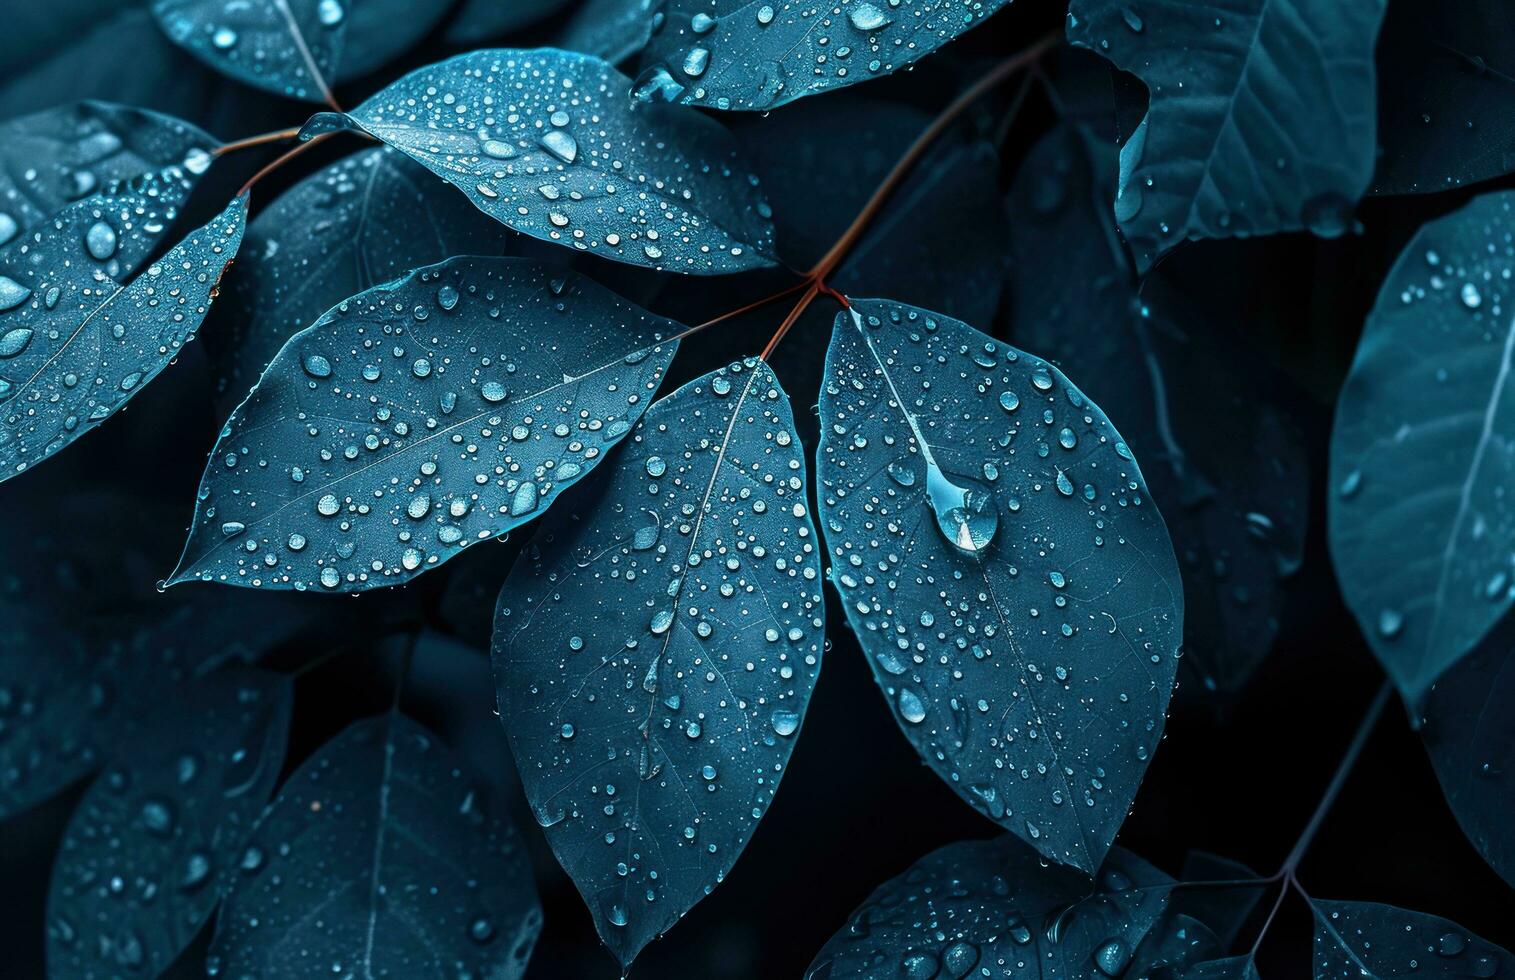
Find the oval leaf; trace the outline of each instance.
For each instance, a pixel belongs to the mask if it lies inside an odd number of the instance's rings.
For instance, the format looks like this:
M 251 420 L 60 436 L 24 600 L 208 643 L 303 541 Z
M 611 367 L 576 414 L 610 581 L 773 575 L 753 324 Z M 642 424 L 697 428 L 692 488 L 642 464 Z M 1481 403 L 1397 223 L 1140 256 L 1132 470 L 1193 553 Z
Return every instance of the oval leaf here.
M 804 460 L 786 395 L 766 363 L 750 360 L 701 377 L 653 404 L 619 453 L 614 474 L 597 494 L 559 507 L 512 573 L 500 595 L 493 652 L 500 710 L 529 799 L 554 851 L 587 902 L 602 939 L 624 966 L 726 876 L 772 799 L 798 733 L 820 666 L 825 625 L 814 531 L 806 505 Z
M 625 97 L 630 82 L 609 64 L 593 57 L 550 49 L 531 51 L 505 49 L 477 51 L 414 71 L 367 100 L 349 115 L 352 121 L 373 136 L 396 147 L 464 192 L 481 210 L 519 232 L 618 261 L 672 271 L 706 274 L 734 272 L 772 264 L 772 226 L 755 179 L 738 165 L 734 140 L 720 125 L 696 112 L 669 106 L 632 108 Z
M 702 105 L 725 110 L 768 110 L 799 98 L 880 77 L 915 63 L 1008 5 L 1009 0 L 843 0 L 824 7 L 792 3 L 757 4 L 746 0 L 671 0 L 642 59 L 645 67 L 637 82 L 638 97 Z
M 121 277 L 132 271 L 155 247 L 165 227 L 172 222 L 200 176 L 208 169 L 217 140 L 190 124 L 155 112 L 101 102 L 78 102 L 0 123 L 0 247 L 38 232 L 47 236 L 46 222 L 82 198 L 95 195 L 96 206 L 131 214 L 131 220 L 109 224 L 86 244 L 88 254 L 108 276 Z
M 1411 975 L 1426 978 L 1502 977 L 1515 973 L 1515 956 L 1447 920 L 1435 916 L 1376 903 L 1309 900 L 1315 920 L 1314 969 L 1315 980 L 1357 980 L 1364 977 L 1385 978 Z
M 394 713 L 354 723 L 307 760 L 289 779 L 251 837 L 218 920 L 210 956 L 222 975 L 272 977 L 330 975 L 334 964 L 361 977 L 485 977 L 512 980 L 522 975 L 543 922 L 528 861 L 514 828 L 443 743 L 416 722 Z
M 1515 715 L 1508 707 L 1515 704 L 1515 648 L 1503 640 L 1502 629 L 1492 639 L 1445 672 L 1427 692 L 1423 709 L 1421 733 L 1447 802 L 1468 839 L 1496 872 L 1515 887 L 1515 833 L 1511 832 L 1510 817 L 1515 811 Z
M 1515 298 L 1506 275 L 1515 263 L 1515 193 L 1483 195 L 1461 210 L 1425 225 L 1405 248 L 1381 288 L 1338 402 L 1330 450 L 1329 542 L 1342 592 L 1374 651 L 1413 709 L 1434 679 L 1471 649 L 1511 607 L 1515 519 L 1505 502 L 1505 488 L 1515 477 L 1515 459 L 1506 449 L 1515 432 L 1511 368 L 1515 350 Z
M 346 300 L 289 341 L 224 428 L 202 479 L 195 521 L 171 584 L 196 579 L 255 587 L 356 591 L 403 582 L 449 558 L 471 543 L 498 536 L 541 513 L 561 491 L 591 469 L 639 418 L 673 356 L 679 325 L 644 312 L 583 277 L 522 259 L 464 257 L 427 267 Z
M 1232 331 L 1204 321 L 1179 290 L 1153 276 L 1139 283 L 1116 236 L 1105 177 L 1114 172 L 1114 147 L 1071 125 L 1052 132 L 1029 152 L 1011 192 L 1013 262 L 1013 341 L 1061 365 L 1114 418 L 1143 468 L 1152 495 L 1172 532 L 1185 580 L 1184 672 L 1201 682 L 1178 689 L 1206 696 L 1240 689 L 1267 655 L 1278 633 L 1285 583 L 1302 562 L 1310 492 L 1308 461 L 1299 427 L 1278 396 L 1286 387 Z
M 235 275 L 229 279 L 207 342 L 225 350 L 226 382 L 235 401 L 239 402 L 286 341 L 343 299 L 452 256 L 501 254 L 512 235 L 457 195 L 436 192 L 435 181 L 424 169 L 390 147 L 363 150 L 305 178 L 259 213 L 250 224 Z
M 1122 977 L 1135 949 L 1160 918 L 1172 880 L 1131 853 L 1118 848 L 1110 852 L 1092 891 L 1087 877 L 1069 869 L 1045 865 L 1034 851 L 1009 834 L 991 840 L 960 842 L 939 848 L 875 890 L 820 952 L 805 974 L 808 980 L 840 980 L 859 977 L 947 977 L 992 976 L 1006 980 L 1041 980 L 1045 977 Z
M 1134 7 L 1125 0 L 1074 0 L 1068 12 L 1068 40 L 1102 55 L 1145 82 L 1151 99 L 1146 117 L 1122 148 L 1115 213 L 1142 273 L 1182 240 L 1252 236 L 1307 229 L 1329 237 L 1347 230 L 1355 204 L 1369 186 L 1375 158 L 1375 75 L 1372 51 L 1386 0 L 1215 0 Z
M 226 0 L 152 0 L 152 10 L 162 28 L 172 40 L 221 73 L 269 92 L 309 101 L 324 102 L 327 85 L 356 78 L 376 70 L 426 36 L 450 7 L 453 0 L 258 0 L 249 3 Z
M 819 493 L 834 585 L 896 719 L 923 759 L 969 803 L 1050 858 L 1090 872 L 1098 867 L 1130 805 L 1161 732 L 1177 666 L 1183 616 L 1183 591 L 1167 532 L 1133 458 L 1108 418 L 1055 368 L 949 318 L 887 300 L 857 300 L 835 321 L 820 401 Z
M 282 765 L 289 724 L 293 688 L 287 677 L 251 670 L 235 670 L 217 675 L 185 691 L 179 704 L 192 706 L 192 711 L 172 714 L 155 723 L 87 791 L 69 821 L 53 869 L 48 898 L 47 956 L 49 976 L 73 980 L 131 975 L 158 976 L 188 946 L 221 897 L 218 879 L 228 880 L 255 820 L 271 795 Z
M 128 199 L 102 196 L 75 203 L 43 230 L 0 251 L 0 480 L 8 479 L 60 451 L 115 412 L 148 383 L 193 339 L 210 306 L 223 272 L 235 256 L 245 227 L 247 199 L 239 195 L 211 222 L 194 231 L 127 284 L 118 284 L 99 268 L 98 256 L 122 237 L 116 228 L 134 226 L 140 217 Z

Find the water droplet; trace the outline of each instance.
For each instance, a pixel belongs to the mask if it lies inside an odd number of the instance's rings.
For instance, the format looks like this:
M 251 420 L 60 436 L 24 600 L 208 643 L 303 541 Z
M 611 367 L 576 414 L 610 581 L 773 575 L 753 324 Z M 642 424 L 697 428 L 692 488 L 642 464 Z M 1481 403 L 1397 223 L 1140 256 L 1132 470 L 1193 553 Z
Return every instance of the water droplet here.
M 107 223 L 103 221 L 96 221 L 86 233 L 85 243 L 89 254 L 97 260 L 104 261 L 112 257 L 117 250 L 118 243 L 116 231 Z
M 556 129 L 548 131 L 541 136 L 540 141 L 541 146 L 564 163 L 573 163 L 578 153 L 578 144 L 572 134 Z
M 0 275 L 0 312 L 12 309 L 24 302 L 31 296 L 32 290 L 5 276 Z
M 849 11 L 849 19 L 853 27 L 862 31 L 873 31 L 888 26 L 891 22 L 891 18 L 880 8 L 869 2 L 855 3 Z
M 928 499 L 940 531 L 949 544 L 962 554 L 974 557 L 979 557 L 992 541 L 998 525 L 998 513 L 991 492 L 972 485 L 965 487 L 952 483 L 933 461 L 928 461 L 926 486 Z

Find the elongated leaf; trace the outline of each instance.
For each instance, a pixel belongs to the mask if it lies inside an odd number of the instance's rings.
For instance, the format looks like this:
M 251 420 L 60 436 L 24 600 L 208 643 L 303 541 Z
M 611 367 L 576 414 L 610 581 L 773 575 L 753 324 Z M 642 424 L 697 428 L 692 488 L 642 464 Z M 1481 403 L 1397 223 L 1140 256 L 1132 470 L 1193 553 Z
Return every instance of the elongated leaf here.
M 449 44 L 476 45 L 521 29 L 559 13 L 571 5 L 574 0 L 461 0 L 449 18 L 444 33 L 444 40 Z
M 485 977 L 512 980 L 523 974 L 543 921 L 528 863 L 517 834 L 484 787 L 474 782 L 443 743 L 413 720 L 392 714 L 356 722 L 318 751 L 291 776 L 252 835 L 220 915 L 210 956 L 223 976 L 300 977 L 331 974 L 333 965 L 360 977 Z
M 582 277 L 522 259 L 465 257 L 430 266 L 346 300 L 288 342 L 223 430 L 202 478 L 195 521 L 171 584 L 196 579 L 255 587 L 355 591 L 407 581 L 475 542 L 498 536 L 538 515 L 631 429 L 655 391 L 677 346 L 678 324 L 652 316 Z
M 1388 978 L 1412 975 L 1425 978 L 1499 977 L 1515 973 L 1515 956 L 1443 918 L 1376 903 L 1310 900 L 1315 919 L 1314 980 L 1358 980 L 1363 977 Z
M 1068 40 L 1105 56 L 1146 83 L 1150 96 L 1149 113 L 1122 148 L 1115 212 L 1141 273 L 1183 240 L 1251 236 L 1306 229 L 1329 237 L 1346 231 L 1355 204 L 1369 186 L 1375 155 L 1375 80 L 1373 48 L 1386 0 L 1224 0 L 1136 5 L 1120 0 L 1073 0 L 1068 15 Z
M 131 221 L 105 227 L 85 242 L 88 254 L 108 276 L 119 277 L 131 272 L 149 253 L 212 160 L 209 152 L 219 141 L 191 125 L 155 112 L 101 102 L 78 102 L 0 123 L 0 247 L 37 232 L 46 235 L 45 224 L 74 202 L 94 194 L 97 206 L 118 205 L 135 212 Z
M 228 880 L 257 816 L 272 795 L 286 746 L 293 687 L 286 677 L 249 670 L 236 670 L 215 675 L 187 691 L 178 711 L 150 725 L 125 756 L 92 784 L 69 821 L 53 870 L 48 899 L 48 975 L 73 980 L 114 977 L 135 972 L 152 977 L 165 970 L 192 940 L 221 897 L 220 879 Z
M 1515 171 L 1515 124 L 1505 110 L 1515 72 L 1515 10 L 1501 0 L 1465 0 L 1456 4 L 1391 3 L 1377 48 L 1379 87 L 1378 135 L 1382 148 L 1373 180 L 1374 194 L 1426 193 L 1448 189 Z
M 1122 977 L 1137 946 L 1158 921 L 1172 880 L 1125 849 L 1112 849 L 1091 892 L 1088 878 L 1069 869 L 1045 865 L 1032 850 L 1009 834 L 991 840 L 960 842 L 936 850 L 875 890 L 820 952 L 805 974 L 808 980 L 878 977 L 994 977 L 1003 980 L 1041 980 L 1045 977 Z
M 263 90 L 307 101 L 323 102 L 323 83 L 332 84 L 366 75 L 398 56 L 430 32 L 451 5 L 450 0 L 190 0 L 153 0 L 152 11 L 169 38 L 221 73 Z
M 1491 640 L 1446 671 L 1426 693 L 1421 733 L 1447 802 L 1464 832 L 1485 860 L 1508 882 L 1515 886 L 1515 840 L 1510 817 L 1515 811 L 1515 715 L 1508 707 L 1515 704 L 1515 653 L 1497 632 Z
M 0 480 L 8 479 L 60 451 L 115 412 L 159 373 L 193 337 L 205 315 L 224 271 L 235 255 L 245 227 L 247 200 L 237 196 L 216 218 L 190 234 L 128 283 L 119 284 L 100 268 L 101 258 L 126 235 L 116 229 L 135 228 L 140 218 L 129 197 L 102 194 L 71 205 L 45 229 L 0 250 Z M 157 182 L 142 191 L 142 198 L 151 198 Z
M 746 0 L 670 0 L 642 60 L 644 67 L 636 88 L 640 98 L 702 105 L 725 110 L 769 110 L 792 100 L 883 76 L 908 66 L 977 25 L 1008 4 L 1009 0 L 841 0 L 824 8 L 796 3 L 757 4 Z
M 1234 329 L 1201 320 L 1179 291 L 1152 277 L 1139 286 L 1108 209 L 1114 149 L 1077 128 L 1067 127 L 1050 134 L 1028 154 L 1011 194 L 1013 261 L 1011 339 L 1062 366 L 1114 418 L 1142 466 L 1152 495 L 1172 533 L 1185 584 L 1185 669 L 1200 682 L 1189 687 L 1206 697 L 1239 689 L 1269 652 L 1277 635 L 1285 582 L 1302 562 L 1309 501 L 1308 462 L 1299 427 L 1278 396 L 1284 385 L 1236 338 Z
M 583 0 L 564 29 L 560 45 L 567 50 L 576 51 L 602 58 L 613 65 L 622 62 L 644 49 L 659 18 L 663 0 Z
M 728 873 L 772 799 L 796 739 L 820 666 L 825 623 L 814 529 L 806 505 L 804 461 L 787 396 L 766 363 L 749 360 L 700 377 L 655 403 L 629 438 L 603 491 L 558 508 L 501 591 L 496 620 L 494 659 L 500 710 L 530 802 L 556 854 L 588 904 L 602 939 L 625 967 L 650 940 L 667 930 Z
M 1184 609 L 1179 571 L 1162 521 L 1128 448 L 1105 415 L 1052 366 L 946 317 L 886 300 L 856 300 L 835 322 L 820 402 L 819 494 L 834 583 L 897 722 L 925 761 L 969 803 L 1050 858 L 1090 872 L 1098 867 L 1124 817 L 1161 733 L 1177 665 Z
M 243 398 L 285 342 L 342 300 L 419 268 L 459 255 L 498 255 L 505 250 L 511 235 L 456 194 L 438 193 L 434 179 L 421 167 L 391 148 L 373 148 L 348 157 L 306 178 L 277 199 L 250 223 L 235 275 L 231 277 L 206 342 L 223 350 L 230 408 Z
M 517 231 L 621 262 L 690 273 L 723 274 L 772 264 L 772 226 L 755 180 L 739 166 L 732 138 L 720 125 L 694 111 L 665 106 L 632 108 L 625 99 L 629 81 L 609 64 L 594 57 L 550 49 L 531 51 L 503 49 L 476 51 L 413 72 L 371 97 L 349 115 L 352 123 L 402 151 L 464 192 L 481 210 Z
M 1515 348 L 1515 298 L 1506 275 L 1515 259 L 1515 193 L 1482 196 L 1458 212 L 1425 225 L 1407 245 L 1382 286 L 1339 399 L 1331 443 L 1330 545 L 1341 589 L 1372 648 L 1413 709 L 1435 678 L 1470 650 L 1515 601 L 1515 516 L 1505 504 L 1505 488 L 1515 476 L 1515 458 L 1507 449 L 1515 433 L 1510 369 Z

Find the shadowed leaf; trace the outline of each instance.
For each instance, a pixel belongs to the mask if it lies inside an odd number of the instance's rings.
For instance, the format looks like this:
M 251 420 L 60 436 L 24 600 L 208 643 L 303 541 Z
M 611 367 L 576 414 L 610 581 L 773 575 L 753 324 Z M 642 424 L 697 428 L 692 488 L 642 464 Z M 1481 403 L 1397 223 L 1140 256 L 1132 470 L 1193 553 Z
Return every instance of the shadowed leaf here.
M 619 64 L 644 49 L 661 13 L 663 0 L 583 0 L 564 29 L 561 41 L 562 48 L 600 57 L 612 64 Z
M 574 4 L 574 0 L 461 0 L 447 22 L 442 38 L 449 44 L 466 45 L 478 45 L 529 26 L 563 11 Z
M 1184 599 L 1169 537 L 1130 451 L 1105 415 L 1052 366 L 946 317 L 886 300 L 856 300 L 835 322 L 820 402 L 819 495 L 834 584 L 898 724 L 925 761 L 969 803 L 1050 858 L 1092 873 L 1122 822 L 1162 730 L 1178 660 Z
M 462 191 L 483 211 L 517 231 L 617 261 L 673 271 L 707 274 L 732 272 L 772 265 L 772 224 L 755 180 L 739 166 L 734 139 L 719 124 L 692 110 L 663 106 L 632 107 L 626 100 L 627 79 L 601 59 L 562 50 L 480 50 L 411 72 L 352 111 L 350 122 L 402 151 Z
M 652 405 L 626 442 L 604 487 L 559 505 L 506 581 L 497 609 L 494 656 L 500 710 L 529 799 L 555 853 L 583 895 L 603 940 L 624 967 L 726 876 L 768 807 L 794 746 L 819 669 L 825 630 L 818 553 L 806 500 L 803 449 L 795 434 L 788 398 L 765 363 L 749 360 L 698 378 Z
M 331 974 L 333 964 L 362 977 L 454 977 L 462 975 L 514 980 L 523 974 L 543 922 L 529 866 L 517 834 L 483 785 L 475 782 L 444 744 L 414 721 L 394 713 L 356 722 L 316 752 L 291 776 L 251 836 L 219 918 L 209 957 L 222 975 L 291 978 Z
M 1253 236 L 1307 229 L 1324 236 L 1342 235 L 1372 176 L 1375 151 L 1375 80 L 1373 48 L 1386 0 L 1207 0 L 1133 5 L 1123 0 L 1073 0 L 1068 15 L 1068 40 L 1098 53 L 1141 78 L 1150 93 L 1149 112 L 1122 149 L 1115 213 L 1142 273 L 1183 240 Z
M 1314 980 L 1353 980 L 1410 976 L 1432 980 L 1439 978 L 1489 977 L 1504 976 L 1515 972 L 1515 956 L 1442 918 L 1376 903 L 1310 900 L 1315 920 Z
M 630 430 L 655 391 L 677 347 L 678 324 L 648 314 L 581 276 L 523 259 L 463 257 L 425 268 L 346 300 L 289 340 L 223 429 L 201 482 L 194 524 L 170 584 L 199 579 L 253 587 L 354 592 L 401 583 L 441 563 L 468 545 L 497 536 L 537 516 Z
M 1338 402 L 1330 452 L 1329 540 L 1340 586 L 1369 643 L 1414 712 L 1429 685 L 1483 637 L 1514 601 L 1515 516 L 1505 502 L 1506 488 L 1515 477 L 1515 458 L 1507 449 L 1515 433 L 1511 366 L 1515 348 L 1515 297 L 1508 275 L 1515 262 L 1515 193 L 1482 196 L 1459 211 L 1425 225 L 1407 245 L 1381 287 Z
M 178 709 L 143 723 L 143 731 L 87 791 L 68 823 L 53 870 L 48 899 L 48 976 L 73 980 L 97 980 L 129 974 L 158 975 L 189 945 L 217 904 L 257 816 L 272 795 L 285 752 L 293 687 L 284 676 L 243 669 L 216 674 L 183 691 Z

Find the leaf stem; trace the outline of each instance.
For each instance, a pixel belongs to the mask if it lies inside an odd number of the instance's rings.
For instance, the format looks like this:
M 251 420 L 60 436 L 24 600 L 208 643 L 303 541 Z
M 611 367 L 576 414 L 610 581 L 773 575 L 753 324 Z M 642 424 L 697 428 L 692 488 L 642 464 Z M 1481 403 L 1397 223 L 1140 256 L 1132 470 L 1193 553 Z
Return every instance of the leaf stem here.
M 766 362 L 784 336 L 804 312 L 824 286 L 820 281 L 808 280 L 803 285 L 805 290 L 770 339 L 759 356 L 760 360 Z
M 266 165 L 249 178 L 237 193 L 241 195 L 247 194 L 254 185 L 264 177 L 278 169 L 286 163 L 332 136 L 338 131 L 332 131 L 319 134 L 304 142 L 290 149 Z
M 291 127 L 286 129 L 259 134 L 223 144 L 212 151 L 212 155 L 217 157 L 240 150 L 293 139 L 300 133 L 300 127 Z
M 329 85 L 318 66 L 287 0 L 273 0 L 274 5 L 285 19 L 287 27 L 306 68 L 319 90 L 325 103 L 335 111 L 340 113 L 345 111 L 337 101 Z

